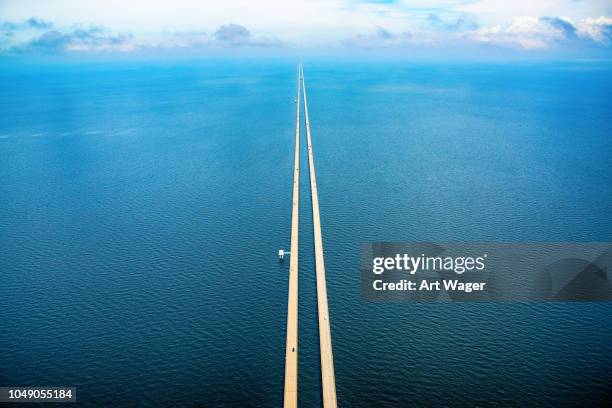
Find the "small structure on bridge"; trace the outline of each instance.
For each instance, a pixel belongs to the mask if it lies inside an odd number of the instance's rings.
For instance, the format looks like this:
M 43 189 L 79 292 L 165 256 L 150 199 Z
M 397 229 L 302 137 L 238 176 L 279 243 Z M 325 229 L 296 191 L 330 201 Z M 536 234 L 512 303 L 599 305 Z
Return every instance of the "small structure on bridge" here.
M 282 249 L 279 249 L 278 254 L 280 262 L 281 261 L 283 261 L 285 256 L 286 255 L 290 255 L 290 251 L 286 251 Z

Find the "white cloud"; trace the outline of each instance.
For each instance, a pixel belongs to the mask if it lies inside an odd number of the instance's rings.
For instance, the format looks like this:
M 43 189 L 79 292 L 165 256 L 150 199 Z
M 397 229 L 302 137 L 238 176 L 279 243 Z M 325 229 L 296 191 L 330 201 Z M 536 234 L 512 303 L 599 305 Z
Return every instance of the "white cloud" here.
M 578 1 L 574 0 L 435 0 L 399 0 L 388 2 L 361 0 L 175 0 L 168 2 L 141 0 L 56 0 L 49 2 L 34 0 L 0 0 L 0 14 L 7 22 L 0 21 L 0 50 L 30 44 L 54 44 L 56 50 L 115 50 L 126 51 L 150 48 L 280 47 L 289 44 L 294 48 L 375 47 L 389 48 L 416 45 L 436 47 L 487 44 L 524 50 L 540 50 L 578 41 L 612 48 L 612 18 L 612 5 L 609 0 Z M 90 39 L 74 37 L 75 24 L 81 27 L 107 27 L 104 33 L 93 33 Z M 21 28 L 8 28 L 7 24 L 21 24 Z M 23 23 L 34 17 L 33 24 Z
M 612 19 L 607 17 L 600 17 L 596 19 L 590 18 L 583 19 L 576 23 L 568 17 L 545 17 L 524 16 L 514 18 L 509 25 L 501 25 L 485 26 L 473 31 L 466 33 L 466 37 L 476 42 L 533 50 L 544 49 L 578 38 L 593 41 L 606 45 L 610 43 L 612 31 Z
M 0 23 L 0 51 L 7 51 L 17 53 L 30 53 L 53 54 L 65 52 L 80 52 L 103 51 L 126 52 L 148 49 L 182 49 L 189 48 L 193 49 L 202 48 L 214 49 L 247 48 L 277 48 L 286 46 L 281 40 L 273 37 L 264 37 L 253 35 L 246 27 L 236 24 L 230 24 L 219 27 L 212 35 L 199 31 L 185 31 L 171 32 L 165 31 L 156 35 L 144 35 L 136 36 L 124 33 L 116 33 L 105 27 L 93 25 L 87 27 L 76 25 L 61 28 L 47 22 L 29 19 L 18 23 L 8 22 Z
M 603 16 L 596 18 L 587 18 L 579 22 L 577 25 L 579 35 L 593 40 L 606 45 L 609 45 L 612 40 L 612 18 Z
M 563 33 L 538 17 L 528 16 L 514 18 L 510 24 L 505 26 L 500 25 L 488 26 L 482 27 L 472 32 L 467 34 L 467 37 L 477 42 L 484 43 L 529 49 L 543 49 L 548 47 L 551 42 L 563 38 Z
M 344 44 L 350 47 L 353 46 L 361 48 L 378 48 L 400 46 L 407 45 L 413 36 L 408 32 L 404 32 L 397 34 L 393 33 L 382 27 L 379 26 L 372 32 L 364 34 L 359 34 L 344 41 Z

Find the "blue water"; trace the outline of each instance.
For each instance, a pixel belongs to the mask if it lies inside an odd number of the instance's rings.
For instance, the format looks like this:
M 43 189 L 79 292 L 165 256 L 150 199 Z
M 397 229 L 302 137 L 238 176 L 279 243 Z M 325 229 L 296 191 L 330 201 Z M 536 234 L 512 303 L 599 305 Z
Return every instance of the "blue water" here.
M 264 407 L 282 405 L 288 264 L 279 264 L 275 251 L 289 245 L 296 84 L 294 61 L 227 61 L 143 63 L 4 64 L 0 70 L 0 385 L 77 386 L 78 406 Z M 359 278 L 360 244 L 369 241 L 612 241 L 612 65 L 602 63 L 431 64 L 402 62 L 315 61 L 305 61 L 324 239 L 338 398 L 342 407 L 467 406 L 580 406 L 604 402 L 612 383 L 612 305 L 608 303 L 490 304 L 364 303 Z M 308 172 L 301 172 L 300 231 L 299 403 L 304 407 L 320 407 L 321 398 Z

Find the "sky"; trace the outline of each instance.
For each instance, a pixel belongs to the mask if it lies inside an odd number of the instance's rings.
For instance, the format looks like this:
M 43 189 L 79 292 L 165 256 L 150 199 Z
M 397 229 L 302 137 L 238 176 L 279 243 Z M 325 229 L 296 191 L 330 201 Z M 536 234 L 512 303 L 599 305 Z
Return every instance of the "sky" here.
M 156 1 L 150 0 L 0 0 L 0 55 L 26 56 L 31 55 L 82 55 L 111 53 L 115 55 L 184 53 L 189 55 L 226 54 L 274 54 L 283 55 L 319 53 L 414 55 L 500 55 L 597 57 L 612 58 L 612 0 L 606 0 L 374 0 L 227 0 L 223 1 L 189 0 Z

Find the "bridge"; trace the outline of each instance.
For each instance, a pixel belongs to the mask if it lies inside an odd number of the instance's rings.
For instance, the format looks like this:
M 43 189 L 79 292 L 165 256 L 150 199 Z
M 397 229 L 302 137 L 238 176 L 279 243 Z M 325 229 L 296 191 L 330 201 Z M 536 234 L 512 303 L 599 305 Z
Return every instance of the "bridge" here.
M 314 234 L 315 260 L 317 295 L 321 369 L 322 376 L 323 408 L 337 408 L 337 403 L 331 333 L 330 324 L 321 226 L 318 194 L 310 125 L 308 111 L 307 95 L 302 65 L 298 66 L 298 90 L 296 124 L 292 223 L 290 272 L 289 277 L 289 293 L 287 327 L 284 407 L 297 407 L 297 320 L 298 310 L 297 305 L 298 291 L 298 237 L 299 167 L 300 103 L 300 84 L 303 95 L 307 142 Z

